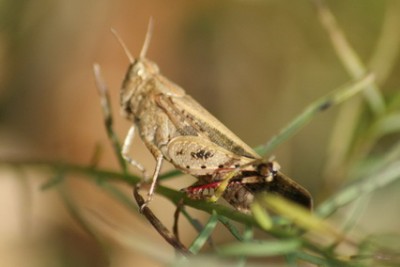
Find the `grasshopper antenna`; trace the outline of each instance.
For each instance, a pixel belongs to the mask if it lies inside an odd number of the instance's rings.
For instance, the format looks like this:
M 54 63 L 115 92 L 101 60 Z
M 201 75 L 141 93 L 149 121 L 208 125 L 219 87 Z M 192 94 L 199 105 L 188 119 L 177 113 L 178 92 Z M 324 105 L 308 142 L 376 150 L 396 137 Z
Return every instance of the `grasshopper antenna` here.
M 145 58 L 150 42 L 153 30 L 153 19 L 154 18 L 150 17 L 149 21 L 146 35 L 144 43 L 142 49 L 140 53 L 140 58 Z
M 131 64 L 134 62 L 134 58 L 130 52 L 126 45 L 122 39 L 119 35 L 117 31 L 113 28 L 111 28 L 111 31 L 116 38 L 119 43 L 123 49 Z

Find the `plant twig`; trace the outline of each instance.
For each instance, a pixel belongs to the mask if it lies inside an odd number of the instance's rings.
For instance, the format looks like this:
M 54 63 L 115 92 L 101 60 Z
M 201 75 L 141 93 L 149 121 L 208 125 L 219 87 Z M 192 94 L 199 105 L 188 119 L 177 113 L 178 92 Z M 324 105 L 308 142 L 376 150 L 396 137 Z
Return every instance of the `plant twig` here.
M 141 211 L 142 213 L 164 239 L 179 252 L 183 255 L 186 256 L 191 254 L 191 251 L 188 250 L 164 225 L 154 214 L 151 210 L 147 205 L 143 205 L 145 204 L 145 202 L 143 198 L 139 193 L 138 191 L 139 189 L 137 185 L 135 185 L 133 190 L 133 194 L 139 207 L 141 207 Z

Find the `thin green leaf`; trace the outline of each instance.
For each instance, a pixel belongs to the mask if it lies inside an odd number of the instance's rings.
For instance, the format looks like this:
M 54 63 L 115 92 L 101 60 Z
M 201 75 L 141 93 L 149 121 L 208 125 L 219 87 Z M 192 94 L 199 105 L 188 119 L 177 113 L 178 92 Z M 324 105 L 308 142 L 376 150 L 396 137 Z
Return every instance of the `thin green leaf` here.
M 183 208 L 182 211 L 182 213 L 185 217 L 196 230 L 197 232 L 201 232 L 203 230 L 203 226 L 200 221 L 194 218 Z
M 106 182 L 101 184 L 101 187 L 105 190 L 111 195 L 120 203 L 130 211 L 135 213 L 139 213 L 139 208 L 134 204 L 133 199 L 131 195 L 128 196 L 118 188 Z
M 189 251 L 193 253 L 193 254 L 197 254 L 207 241 L 216 227 L 218 220 L 218 216 L 217 214 L 214 210 L 209 220 L 205 226 L 202 231 L 193 242 L 189 248 Z
M 392 163 L 400 159 L 400 141 L 391 146 L 391 148 L 382 155 L 378 156 L 372 156 L 368 157 L 359 163 L 358 165 L 354 166 L 354 169 L 350 175 L 351 180 L 361 179 L 364 177 L 370 176 L 371 174 L 375 173 L 379 175 L 380 172 L 388 167 Z
M 243 241 L 246 242 L 250 242 L 253 240 L 254 236 L 254 234 L 253 227 L 249 225 L 246 225 L 244 230 L 243 237 Z M 247 261 L 247 257 L 245 256 L 240 256 L 238 260 L 237 266 L 239 267 L 242 266 L 246 266 Z
M 337 54 L 347 71 L 353 79 L 357 79 L 363 76 L 367 73 L 367 69 L 364 65 L 354 49 L 351 46 L 343 32 L 339 26 L 335 18 L 323 1 L 319 0 L 315 0 L 313 1 L 317 9 L 318 14 L 321 23 L 330 36 L 332 44 L 335 49 Z M 372 83 L 367 85 L 364 95 L 369 105 L 376 115 L 382 115 L 385 110 L 385 103 L 379 89 L 375 83 Z
M 341 207 L 366 194 L 368 194 L 381 188 L 386 186 L 400 178 L 400 161 L 396 161 L 378 173 L 374 173 L 364 179 L 358 180 L 345 188 L 323 203 L 317 208 L 316 212 L 319 216 L 324 217 L 328 216 Z
M 218 250 L 218 254 L 222 256 L 241 256 L 262 257 L 284 255 L 295 252 L 301 248 L 302 242 L 298 239 L 289 239 L 291 240 L 273 241 L 263 241 L 253 242 L 237 243 L 220 247 Z
M 373 70 L 377 77 L 377 83 L 380 84 L 385 81 L 392 71 L 399 57 L 400 36 L 400 32 L 398 30 L 398 25 L 400 25 L 400 18 L 399 14 L 400 10 L 400 1 L 386 1 L 386 9 L 383 23 L 382 24 L 381 34 L 377 40 L 377 44 L 369 63 L 370 69 Z
M 326 259 L 319 257 L 316 256 L 308 253 L 302 252 L 296 252 L 296 254 L 297 258 L 301 259 L 307 262 L 318 265 L 319 266 L 327 266 L 327 264 L 328 264 Z
M 337 105 L 348 99 L 359 92 L 363 89 L 374 80 L 374 76 L 370 74 L 362 78 L 350 83 L 343 86 L 335 90 L 329 94 L 315 101 L 311 104 L 298 116 L 293 120 L 276 135 L 270 139 L 267 143 L 256 148 L 256 151 L 262 155 L 269 153 L 280 144 L 288 139 L 294 135 L 300 128 L 304 126 L 320 112 L 323 111 L 332 106 Z
M 245 238 L 241 236 L 239 230 L 231 223 L 229 219 L 221 215 L 219 216 L 218 217 L 219 221 L 224 225 L 235 238 L 239 241 L 243 241 L 244 239 Z
M 183 174 L 182 172 L 176 169 L 169 171 L 164 173 L 160 175 L 158 179 L 161 181 L 162 180 L 166 180 L 170 178 L 174 178 Z
M 57 185 L 58 185 L 63 182 L 64 178 L 64 174 L 62 172 L 58 172 L 58 173 L 46 182 L 40 186 L 40 189 L 44 191 L 49 189 Z
M 288 219 L 298 226 L 302 228 L 327 237 L 331 237 L 337 239 L 342 240 L 343 237 L 333 226 L 319 218 L 301 206 L 289 201 L 278 195 L 265 194 L 259 196 L 259 201 L 265 203 L 266 206 L 274 212 Z
M 271 229 L 273 227 L 273 223 L 272 219 L 269 215 L 266 209 L 262 206 L 261 206 L 260 202 L 256 200 L 254 203 L 252 203 L 250 207 L 253 215 L 255 219 L 261 228 L 267 231 Z
M 373 135 L 375 139 L 379 138 L 385 135 L 396 133 L 400 132 L 400 112 L 390 114 L 383 117 L 378 120 L 374 125 L 372 129 L 373 131 Z

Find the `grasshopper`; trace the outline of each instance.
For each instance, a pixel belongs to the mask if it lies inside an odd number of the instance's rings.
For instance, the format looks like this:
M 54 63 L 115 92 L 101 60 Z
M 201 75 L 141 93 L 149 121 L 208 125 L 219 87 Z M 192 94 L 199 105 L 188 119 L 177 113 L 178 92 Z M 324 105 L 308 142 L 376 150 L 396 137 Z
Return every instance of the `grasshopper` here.
M 120 91 L 120 106 L 122 115 L 133 123 L 124 141 L 121 154 L 127 162 L 141 171 L 144 177 L 144 181 L 151 183 L 147 199 L 141 208 L 145 207 L 152 199 L 162 165 L 165 159 L 178 169 L 199 179 L 201 184 L 198 188 L 205 188 L 207 184 L 211 184 L 210 188 L 214 187 L 216 194 L 212 195 L 196 192 L 195 186 L 185 192 L 194 198 L 206 198 L 215 201 L 221 195 L 236 208 L 240 209 L 248 206 L 248 202 L 242 203 L 243 199 L 231 192 L 240 192 L 244 189 L 249 196 L 257 191 L 256 185 L 274 181 L 278 171 L 270 167 L 265 175 L 260 172 L 260 167 L 265 165 L 252 163 L 261 159 L 259 155 L 190 96 L 186 94 L 184 90 L 161 74 L 157 65 L 146 57 L 152 31 L 152 21 L 150 21 L 145 40 L 138 58 L 133 57 L 119 36 L 115 34 L 129 59 L 130 63 Z M 129 154 L 136 129 L 144 143 L 156 160 L 155 169 L 150 179 L 144 167 L 138 162 L 132 159 Z M 296 192 L 304 198 L 311 199 L 309 193 L 295 182 L 285 177 L 275 182 L 274 190 Z M 259 187 L 260 191 L 268 187 Z M 225 187 L 229 189 L 224 193 Z

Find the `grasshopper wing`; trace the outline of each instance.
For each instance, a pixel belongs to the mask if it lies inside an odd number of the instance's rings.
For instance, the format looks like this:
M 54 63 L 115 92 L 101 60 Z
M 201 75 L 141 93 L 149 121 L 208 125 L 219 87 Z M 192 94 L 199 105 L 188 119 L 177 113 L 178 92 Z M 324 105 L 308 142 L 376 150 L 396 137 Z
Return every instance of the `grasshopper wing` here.
M 171 162 L 178 168 L 191 174 L 197 176 L 211 175 L 216 174 L 220 175 L 240 166 L 250 163 L 253 159 L 236 155 L 230 151 L 212 142 L 208 139 L 198 136 L 179 136 L 172 139 L 168 145 L 167 152 Z
M 160 91 L 155 100 L 160 108 L 164 110 L 164 111 L 180 133 L 180 135 L 190 135 L 199 136 L 210 141 L 215 144 L 229 151 L 238 156 L 255 159 L 260 157 L 257 153 L 238 137 L 196 101 L 187 94 L 177 95 L 166 94 L 165 92 Z M 170 86 L 175 85 L 164 77 L 160 75 L 157 79 L 157 88 L 162 88 L 166 87 L 166 82 Z

